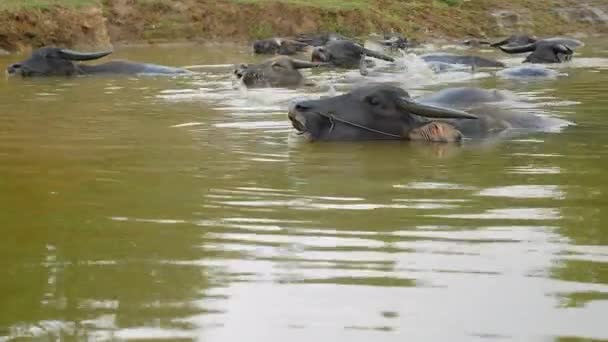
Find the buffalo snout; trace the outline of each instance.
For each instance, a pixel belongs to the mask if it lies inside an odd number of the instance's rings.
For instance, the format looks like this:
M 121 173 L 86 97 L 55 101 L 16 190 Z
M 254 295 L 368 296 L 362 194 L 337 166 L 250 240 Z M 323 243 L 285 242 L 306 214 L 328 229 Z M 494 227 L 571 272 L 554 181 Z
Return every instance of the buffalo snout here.
M 310 100 L 304 100 L 292 103 L 289 108 L 288 117 L 292 125 L 299 134 L 303 134 L 310 140 L 317 140 L 319 137 L 326 128 L 328 119 L 321 114 L 323 112 L 320 108 L 318 101 Z
M 308 111 L 312 107 L 303 102 L 297 102 L 290 105 L 288 113 L 288 117 L 291 122 L 293 127 L 299 132 L 307 132 L 306 125 L 306 119 L 304 113 Z
M 9 75 L 13 75 L 18 73 L 22 70 L 22 66 L 20 63 L 16 63 L 7 67 L 7 72 Z

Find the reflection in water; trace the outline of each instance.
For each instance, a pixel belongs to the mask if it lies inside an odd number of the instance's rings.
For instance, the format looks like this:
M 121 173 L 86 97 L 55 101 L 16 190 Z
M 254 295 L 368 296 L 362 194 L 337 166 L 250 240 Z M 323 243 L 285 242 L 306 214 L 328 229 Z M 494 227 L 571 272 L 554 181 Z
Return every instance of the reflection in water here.
M 587 55 L 571 65 L 557 67 L 563 75 L 552 81 L 514 82 L 498 78 L 492 72 L 474 73 L 459 71 L 436 75 L 414 55 L 403 55 L 394 68 L 381 64 L 375 80 L 390 79 L 420 95 L 449 84 L 507 89 L 524 100 L 517 109 L 562 117 L 578 124 L 557 134 L 541 133 L 486 144 L 428 145 L 391 142 L 308 144 L 293 134 L 284 112 L 294 98 L 323 96 L 344 91 L 363 79 L 355 72 L 308 73 L 318 86 L 299 90 L 245 90 L 234 86 L 228 72 L 232 63 L 256 60 L 242 48 L 216 49 L 188 46 L 126 49 L 123 57 L 200 66 L 201 74 L 191 78 L 90 78 L 30 80 L 11 79 L 0 83 L 0 212 L 1 228 L 0 340 L 39 339 L 269 341 L 349 340 L 358 341 L 578 340 L 586 338 L 607 339 L 608 331 L 603 323 L 608 310 L 608 234 L 602 209 L 606 205 L 605 152 L 606 70 L 605 59 Z

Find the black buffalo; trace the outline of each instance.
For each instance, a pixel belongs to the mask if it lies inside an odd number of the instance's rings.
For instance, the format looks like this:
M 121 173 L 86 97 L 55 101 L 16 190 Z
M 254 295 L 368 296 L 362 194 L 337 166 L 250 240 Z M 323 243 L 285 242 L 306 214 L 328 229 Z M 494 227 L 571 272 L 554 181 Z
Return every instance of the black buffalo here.
M 526 64 L 501 70 L 496 74 L 504 78 L 513 79 L 520 79 L 525 80 L 541 78 L 554 78 L 558 77 L 559 73 L 542 65 L 536 64 Z
M 415 47 L 419 45 L 416 41 L 411 40 L 399 34 L 391 33 L 383 35 L 383 39 L 376 41 L 381 45 L 395 50 L 402 49 L 406 49 Z
M 325 65 L 324 63 L 316 63 L 298 60 L 285 56 L 278 56 L 257 64 L 249 65 L 245 64 L 241 64 L 234 70 L 234 74 L 249 88 L 275 87 L 296 87 L 302 85 L 304 81 L 304 77 L 299 71 L 299 69 L 319 67 Z
M 550 38 L 537 41 L 526 45 L 514 46 L 501 46 L 500 49 L 504 52 L 511 54 L 526 53 L 531 52 L 524 61 L 524 63 L 562 63 L 571 60 L 574 53 L 573 49 L 578 46 L 581 46 L 577 40 L 557 38 Z
M 381 53 L 367 49 L 360 45 L 351 41 L 343 40 L 329 41 L 325 46 L 316 47 L 312 54 L 312 61 L 317 62 L 328 63 L 334 66 L 344 68 L 360 68 L 361 62 L 366 56 L 393 62 L 394 59 Z
M 300 42 L 293 40 L 281 38 L 269 38 L 271 39 L 258 40 L 254 42 L 253 47 L 254 53 L 259 54 L 268 54 L 289 55 L 293 55 L 303 51 L 304 49 L 310 45 Z
M 316 100 L 301 101 L 291 105 L 288 116 L 294 128 L 310 140 L 356 140 L 389 139 L 416 140 L 431 142 L 458 142 L 464 137 L 477 138 L 491 136 L 510 129 L 522 129 L 539 130 L 556 123 L 551 119 L 529 114 L 498 110 L 494 107 L 490 107 L 491 103 L 504 100 L 504 96 L 501 92 L 476 88 L 456 88 L 443 90 L 430 96 L 414 100 L 402 89 L 391 85 L 382 84 L 364 86 L 344 95 Z
M 66 76 L 100 74 L 155 74 L 172 75 L 190 73 L 187 70 L 178 68 L 151 64 L 137 63 L 125 61 L 112 61 L 107 63 L 96 65 L 88 65 L 74 62 L 95 60 L 111 54 L 111 51 L 90 53 L 82 53 L 71 50 L 52 47 L 47 47 L 34 50 L 29 58 L 21 62 L 10 65 L 7 69 L 7 72 L 12 75 L 20 75 L 24 77 L 43 76 Z
M 474 67 L 503 67 L 506 65 L 504 63 L 483 57 L 466 55 L 442 54 L 430 54 L 421 56 L 424 61 L 430 64 L 438 63 L 447 64 L 453 64 L 464 65 Z

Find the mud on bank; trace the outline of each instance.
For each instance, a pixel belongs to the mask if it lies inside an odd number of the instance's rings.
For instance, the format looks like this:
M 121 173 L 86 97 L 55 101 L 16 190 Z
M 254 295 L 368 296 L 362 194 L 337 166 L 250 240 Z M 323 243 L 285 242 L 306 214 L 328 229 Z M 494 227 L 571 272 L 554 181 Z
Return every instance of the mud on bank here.
M 68 5 L 58 0 L 45 0 L 53 3 L 47 5 L 0 7 L 0 48 L 11 52 L 44 45 L 53 45 L 86 48 L 107 47 L 113 43 L 218 40 L 242 41 L 275 35 L 284 36 L 302 32 L 334 31 L 353 36 L 393 30 L 418 39 L 429 39 L 475 37 L 494 37 L 516 32 L 531 32 L 539 35 L 608 33 L 608 4 L 603 0 L 538 0 L 533 2 L 524 0 L 477 0 L 473 1 L 453 0 L 404 1 L 400 0 L 354 0 L 347 2 L 310 1 L 306 4 L 292 0 L 275 1 L 255 0 L 102 0 L 81 6 Z

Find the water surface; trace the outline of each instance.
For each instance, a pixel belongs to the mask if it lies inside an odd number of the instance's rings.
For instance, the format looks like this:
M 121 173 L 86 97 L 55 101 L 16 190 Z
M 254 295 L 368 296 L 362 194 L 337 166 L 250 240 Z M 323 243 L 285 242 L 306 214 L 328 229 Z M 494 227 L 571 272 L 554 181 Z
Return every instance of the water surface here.
M 492 70 L 473 73 L 465 70 L 436 76 L 414 54 L 401 57 L 391 74 L 372 79 L 396 81 L 416 96 L 449 86 L 469 85 L 508 90 L 526 102 L 525 110 L 566 119 L 576 124 L 554 133 L 537 133 L 485 144 L 433 145 L 387 142 L 309 144 L 293 134 L 285 112 L 292 99 L 333 95 L 366 80 L 354 72 L 316 72 L 306 74 L 319 85 L 302 90 L 245 90 L 233 84 L 229 65 L 256 60 L 245 47 L 200 45 L 120 48 L 116 57 L 180 66 L 200 65 L 193 77 L 96 77 L 34 80 L 8 79 L 0 83 L 0 341 L 66 340 L 337 341 L 578 341 L 608 339 L 608 229 L 601 221 L 608 222 L 608 133 L 608 46 L 589 44 L 571 64 L 557 67 L 558 78 L 525 82 L 500 78 Z M 0 66 L 19 60 L 20 56 L 1 57 Z M 521 59 L 506 55 L 509 65 L 517 65 Z

